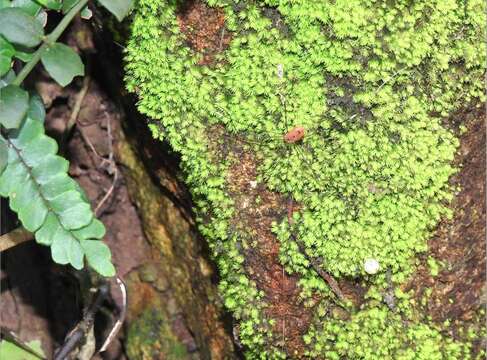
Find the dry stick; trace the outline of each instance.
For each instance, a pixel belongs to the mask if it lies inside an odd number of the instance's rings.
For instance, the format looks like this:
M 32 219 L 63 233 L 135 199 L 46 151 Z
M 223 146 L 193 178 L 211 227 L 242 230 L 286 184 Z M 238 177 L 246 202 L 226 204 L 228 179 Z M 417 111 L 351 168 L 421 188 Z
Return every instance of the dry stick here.
M 94 300 L 84 315 L 83 318 L 76 326 L 67 336 L 65 341 L 61 348 L 55 353 L 54 360 L 62 360 L 67 358 L 67 357 L 82 340 L 85 336 L 90 330 L 94 323 L 95 314 L 97 313 L 103 302 L 109 293 L 108 284 L 105 283 L 99 287 L 98 291 L 94 298 Z
M 116 280 L 120 290 L 122 294 L 122 309 L 116 323 L 113 327 L 102 346 L 98 352 L 104 352 L 120 330 L 125 320 L 127 308 L 127 293 L 126 286 L 122 279 L 117 276 Z
M 66 128 L 63 135 L 62 144 L 65 145 L 66 140 L 72 129 L 76 123 L 81 107 L 83 101 L 88 91 L 90 85 L 91 79 L 90 75 L 86 75 L 83 80 L 83 84 L 81 89 L 76 99 L 76 101 L 69 119 L 66 125 Z
M 99 216 L 99 211 L 102 206 L 108 199 L 111 195 L 112 194 L 116 184 L 116 182 L 118 178 L 118 171 L 116 170 L 113 177 L 112 183 L 109 189 L 105 194 L 104 196 L 97 205 L 94 211 L 96 216 Z
M 392 280 L 392 274 L 391 267 L 388 267 L 387 270 L 386 275 L 386 279 L 388 286 L 388 288 L 385 295 L 384 296 L 384 300 L 389 309 L 393 311 L 395 310 L 395 303 L 394 290 Z
M 312 258 L 306 254 L 304 245 L 293 235 L 292 236 L 294 240 L 303 254 L 311 264 L 313 268 L 328 284 L 337 297 L 338 297 L 340 301 L 346 303 L 346 298 L 340 288 L 337 281 L 329 274 L 323 270 L 322 270 L 317 261 Z
M 83 85 L 78 95 L 72 112 L 68 121 L 62 138 L 61 143 L 64 148 L 68 136 L 71 132 L 73 128 L 77 123 L 78 116 L 81 108 L 82 103 L 89 89 L 91 78 L 88 74 L 83 80 Z M 113 156 L 112 141 L 110 121 L 108 121 L 109 144 L 110 152 L 108 160 L 104 158 L 99 154 L 90 140 L 85 134 L 81 127 L 78 128 L 83 141 L 88 145 L 90 149 L 101 162 L 102 164 L 107 161 L 113 166 Z M 96 216 L 98 215 L 98 211 L 114 190 L 115 184 L 118 177 L 118 173 L 116 167 L 113 181 L 111 186 L 100 202 L 99 202 L 94 211 Z
M 224 37 L 225 32 L 225 28 L 226 27 L 222 26 L 221 36 L 220 38 L 219 47 L 219 51 L 223 50 L 222 49 Z
M 296 236 L 291 232 L 291 236 L 294 241 L 298 246 L 299 250 L 306 258 L 310 263 L 315 271 L 326 281 L 332 290 L 339 299 L 342 302 L 346 303 L 346 298 L 340 288 L 337 281 L 329 274 L 322 269 L 316 260 L 307 255 L 305 246 L 302 242 L 298 240 Z M 289 225 L 293 224 L 292 214 L 293 202 L 292 198 L 290 198 L 288 204 L 288 221 Z
M 90 149 L 101 162 L 102 163 L 108 161 L 100 155 L 96 150 L 94 146 L 87 136 L 85 134 L 81 127 L 78 128 L 80 129 L 78 129 L 84 142 L 90 147 Z
M 113 167 L 113 177 L 111 186 L 102 199 L 98 204 L 95 209 L 95 215 L 98 216 L 98 212 L 102 206 L 108 199 L 114 191 L 116 183 L 118 179 L 118 169 L 114 160 L 113 155 L 113 139 L 111 131 L 111 123 L 110 119 L 106 113 L 107 119 L 107 127 L 109 152 L 109 156 L 108 160 L 109 164 L 108 172 L 110 173 L 111 170 L 110 167 Z
M 19 227 L 5 234 L 0 236 L 0 252 L 1 252 L 24 242 L 32 240 L 34 238 L 33 234 L 22 227 Z

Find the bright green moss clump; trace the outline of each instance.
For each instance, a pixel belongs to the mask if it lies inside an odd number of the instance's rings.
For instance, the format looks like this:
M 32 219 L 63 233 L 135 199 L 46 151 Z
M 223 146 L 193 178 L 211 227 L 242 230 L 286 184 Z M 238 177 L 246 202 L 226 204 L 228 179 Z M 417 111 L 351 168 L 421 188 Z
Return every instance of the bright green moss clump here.
M 190 49 L 177 21 L 177 1 L 139 0 L 126 56 L 127 88 L 139 95 L 139 110 L 155 120 L 150 125 L 155 137 L 165 138 L 182 157 L 182 163 L 197 206 L 202 231 L 207 238 L 220 270 L 222 295 L 227 306 L 241 322 L 241 342 L 250 348 L 251 356 L 280 357 L 278 350 L 265 346 L 272 323 L 261 316 L 264 295 L 249 278 L 243 265 L 245 243 L 236 228 L 228 226 L 234 215 L 233 201 L 226 188 L 228 164 L 233 160 L 221 153 L 226 136 L 237 134 L 246 140 L 259 160 L 259 180 L 272 190 L 293 198 L 301 206 L 292 229 L 285 218 L 273 227 L 281 245 L 281 260 L 288 270 L 302 275 L 302 284 L 306 289 L 325 290 L 327 286 L 310 267 L 310 257 L 335 277 L 345 276 L 364 277 L 364 260 L 371 257 L 379 262 L 381 276 L 390 267 L 395 282 L 402 282 L 411 271 L 411 261 L 418 252 L 425 251 L 427 237 L 442 215 L 448 214 L 445 204 L 452 198 L 446 182 L 454 170 L 450 164 L 459 141 L 441 125 L 442 117 L 461 107 L 472 103 L 483 97 L 485 1 L 481 0 L 394 1 L 356 0 L 312 1 L 243 1 L 213 0 L 206 3 L 225 12 L 226 30 L 233 37 L 227 49 L 223 46 L 211 65 L 197 65 L 203 56 Z M 305 127 L 307 133 L 302 142 L 286 144 L 281 136 L 297 125 Z M 224 136 L 214 139 L 216 125 L 224 125 Z M 300 252 L 297 240 L 306 250 L 306 256 Z
M 456 342 L 442 335 L 439 330 L 425 324 L 403 321 L 400 315 L 390 312 L 386 307 L 375 307 L 358 312 L 350 321 L 334 320 L 324 322 L 321 329 L 311 329 L 310 333 L 305 336 L 305 341 L 314 347 L 308 355 L 313 358 L 318 357 L 322 354 L 326 354 L 326 359 L 332 360 L 347 359 L 364 359 L 369 360 L 384 359 L 407 360 L 459 360 L 469 358 L 469 349 L 468 345 Z

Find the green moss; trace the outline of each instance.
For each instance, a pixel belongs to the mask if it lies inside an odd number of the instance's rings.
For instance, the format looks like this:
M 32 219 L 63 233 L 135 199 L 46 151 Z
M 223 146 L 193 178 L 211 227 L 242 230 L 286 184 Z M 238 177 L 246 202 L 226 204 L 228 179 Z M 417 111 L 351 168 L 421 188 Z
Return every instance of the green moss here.
M 312 328 L 309 333 L 305 336 L 305 340 L 308 344 L 312 344 L 313 349 L 307 355 L 313 358 L 340 359 L 360 359 L 437 360 L 469 359 L 469 345 L 451 340 L 448 336 L 443 336 L 440 330 L 430 325 L 409 321 L 383 307 L 374 307 L 360 311 L 348 321 L 338 320 L 330 320 L 323 322 L 322 329 Z
M 436 260 L 436 259 L 430 256 L 427 259 L 427 263 L 430 269 L 430 273 L 433 277 L 438 275 L 440 270 L 440 265 Z
M 441 126 L 442 117 L 461 107 L 483 98 L 485 2 L 481 0 L 461 1 L 452 0 L 383 2 L 370 0 L 298 1 L 206 1 L 211 6 L 220 8 L 226 13 L 226 30 L 233 34 L 229 47 L 219 54 L 211 66 L 197 65 L 202 56 L 189 48 L 177 25 L 177 1 L 139 0 L 126 55 L 127 88 L 139 95 L 139 110 L 153 119 L 150 127 L 155 137 L 166 140 L 179 152 L 197 208 L 201 231 L 206 236 L 220 271 L 220 290 L 227 308 L 240 320 L 240 341 L 250 349 L 249 357 L 277 358 L 283 356 L 278 350 L 265 345 L 271 337 L 271 320 L 261 316 L 266 303 L 243 267 L 244 234 L 229 225 L 234 216 L 233 200 L 226 187 L 229 159 L 216 147 L 215 124 L 224 126 L 224 137 L 237 134 L 247 142 L 260 161 L 258 180 L 274 191 L 288 195 L 302 205 L 292 228 L 285 218 L 273 228 L 281 244 L 279 257 L 288 271 L 299 273 L 305 295 L 317 291 L 327 295 L 327 286 L 310 267 L 309 259 L 314 258 L 327 271 L 337 277 L 358 277 L 384 285 L 384 271 L 390 267 L 395 283 L 400 283 L 411 273 L 414 255 L 427 249 L 426 239 L 441 217 L 450 215 L 445 205 L 452 197 L 446 181 L 456 170 L 450 165 L 459 142 L 449 130 Z M 285 144 L 282 136 L 293 127 L 304 126 L 307 133 L 302 142 Z M 379 274 L 373 276 L 366 273 L 362 264 L 370 257 L 380 263 Z M 300 252 L 296 240 L 305 246 L 306 256 Z
M 155 308 L 151 308 L 144 311 L 141 316 L 131 324 L 128 330 L 127 341 L 127 353 L 130 359 L 139 360 L 148 360 L 164 356 L 164 359 L 172 360 L 183 359 L 187 359 L 188 356 L 185 345 L 176 338 L 170 328 L 170 324 L 161 311 Z

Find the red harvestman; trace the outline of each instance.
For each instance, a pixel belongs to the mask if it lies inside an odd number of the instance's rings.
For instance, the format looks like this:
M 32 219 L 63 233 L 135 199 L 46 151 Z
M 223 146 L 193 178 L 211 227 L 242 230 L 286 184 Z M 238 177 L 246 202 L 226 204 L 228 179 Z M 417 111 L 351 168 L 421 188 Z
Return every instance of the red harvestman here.
M 262 178 L 267 184 L 269 189 L 288 194 L 295 193 L 297 181 L 306 182 L 304 188 L 312 192 L 321 190 L 318 184 L 322 181 L 319 168 L 325 164 L 320 164 L 315 160 L 319 158 L 315 153 L 315 149 L 326 149 L 326 143 L 330 144 L 335 130 L 330 128 L 322 116 L 317 114 L 317 110 L 300 109 L 305 118 L 288 122 L 287 99 L 282 90 L 284 83 L 284 66 L 280 63 L 277 67 L 278 91 L 273 96 L 280 105 L 275 109 L 269 110 L 265 105 L 261 104 L 265 109 L 262 114 L 267 119 L 258 121 L 252 120 L 252 124 L 246 129 L 228 130 L 237 136 L 237 141 L 254 147 L 255 153 L 260 157 L 259 172 Z M 228 124 L 228 120 L 232 117 L 228 109 L 213 103 L 214 114 L 223 120 L 223 124 Z M 235 111 L 241 115 L 246 111 L 239 108 L 239 104 L 228 104 L 234 107 Z M 267 100 L 271 101 L 272 95 Z M 295 107 L 299 105 L 295 102 Z

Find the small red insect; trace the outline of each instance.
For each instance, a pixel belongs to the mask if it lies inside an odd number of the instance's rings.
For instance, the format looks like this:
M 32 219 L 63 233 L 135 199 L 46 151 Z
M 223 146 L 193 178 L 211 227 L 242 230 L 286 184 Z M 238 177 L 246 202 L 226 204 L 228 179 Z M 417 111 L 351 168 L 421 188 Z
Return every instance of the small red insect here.
M 287 143 L 295 143 L 303 139 L 305 135 L 305 128 L 301 126 L 296 126 L 290 130 L 283 136 L 283 140 Z

